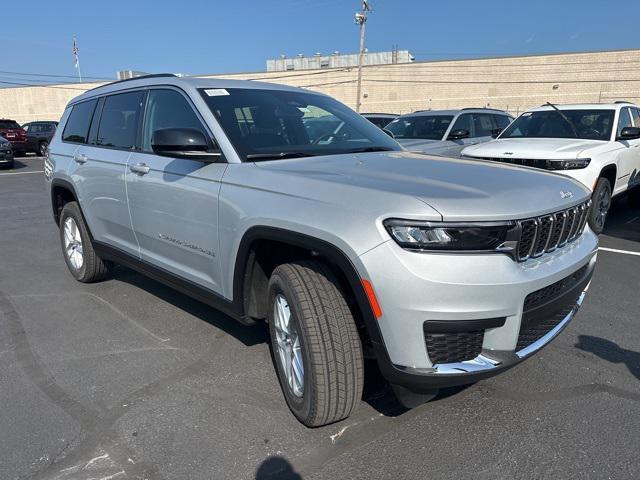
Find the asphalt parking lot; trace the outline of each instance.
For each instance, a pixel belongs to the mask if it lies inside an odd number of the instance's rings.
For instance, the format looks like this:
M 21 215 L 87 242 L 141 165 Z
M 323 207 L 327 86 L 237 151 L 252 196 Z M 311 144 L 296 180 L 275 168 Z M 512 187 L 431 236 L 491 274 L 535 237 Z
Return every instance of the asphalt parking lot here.
M 597 270 L 583 309 L 565 332 L 533 359 L 495 378 L 464 388 L 444 392 L 441 397 L 412 411 L 403 411 L 370 365 L 364 400 L 351 418 L 327 427 L 307 430 L 288 411 L 273 370 L 264 326 L 244 327 L 202 304 L 127 269 L 117 268 L 113 280 L 91 285 L 78 284 L 65 268 L 45 189 L 41 158 L 17 159 L 15 170 L 0 172 L 0 479 L 171 479 L 334 478 L 338 479 L 471 478 L 638 478 L 640 467 L 640 209 L 632 209 L 624 199 L 615 202 L 601 246 Z

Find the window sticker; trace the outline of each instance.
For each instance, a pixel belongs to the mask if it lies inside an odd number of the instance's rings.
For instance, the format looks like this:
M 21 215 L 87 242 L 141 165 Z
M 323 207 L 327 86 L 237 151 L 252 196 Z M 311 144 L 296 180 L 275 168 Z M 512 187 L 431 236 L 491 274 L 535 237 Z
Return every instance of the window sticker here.
M 205 89 L 205 93 L 209 96 L 221 96 L 230 95 L 228 91 L 226 89 L 222 89 L 218 88 L 219 89 Z

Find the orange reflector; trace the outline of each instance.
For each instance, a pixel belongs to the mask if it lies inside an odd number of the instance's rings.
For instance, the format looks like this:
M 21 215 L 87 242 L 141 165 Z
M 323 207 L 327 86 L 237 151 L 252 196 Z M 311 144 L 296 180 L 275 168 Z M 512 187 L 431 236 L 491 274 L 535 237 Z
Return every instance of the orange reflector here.
M 372 286 L 370 282 L 366 279 L 362 279 L 361 281 L 373 312 L 376 318 L 380 318 L 382 315 L 382 311 L 379 304 Z

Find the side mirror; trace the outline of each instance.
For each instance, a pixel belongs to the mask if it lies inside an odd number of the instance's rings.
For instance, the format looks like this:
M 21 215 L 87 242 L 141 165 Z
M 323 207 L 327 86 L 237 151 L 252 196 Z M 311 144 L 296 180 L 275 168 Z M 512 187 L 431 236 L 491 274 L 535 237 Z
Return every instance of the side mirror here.
M 470 132 L 468 130 L 458 129 L 460 130 L 455 130 L 450 133 L 448 137 L 448 140 L 458 140 L 467 138 L 470 136 Z
M 495 139 L 496 138 L 502 133 L 503 129 L 499 128 L 495 128 L 497 129 L 493 129 L 491 133 L 491 137 Z
M 389 137 L 394 138 L 395 138 L 395 135 L 389 130 L 385 128 L 383 130 Z
M 204 135 L 201 131 L 193 129 L 177 128 L 169 128 L 154 131 L 151 140 L 151 146 L 154 153 L 161 156 L 198 160 L 209 162 L 215 162 L 219 160 L 222 155 L 220 151 L 212 152 L 209 143 Z
M 618 140 L 632 140 L 640 138 L 640 127 L 627 127 L 623 128 L 620 134 L 617 139 Z

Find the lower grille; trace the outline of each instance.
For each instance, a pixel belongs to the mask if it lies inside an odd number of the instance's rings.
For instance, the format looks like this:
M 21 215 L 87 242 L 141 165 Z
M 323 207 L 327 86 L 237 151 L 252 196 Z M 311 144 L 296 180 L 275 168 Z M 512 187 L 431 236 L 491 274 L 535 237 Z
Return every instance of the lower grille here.
M 552 299 L 557 297 L 567 290 L 573 287 L 582 280 L 589 265 L 585 265 L 574 273 L 563 279 L 548 286 L 531 293 L 525 298 L 524 307 L 524 312 L 541 305 Z
M 577 288 L 588 280 L 585 276 L 589 265 L 585 265 L 574 273 L 548 286 L 531 293 L 525 298 L 522 322 L 515 351 L 520 351 L 538 340 L 555 328 L 572 310 L 576 304 L 576 300 L 583 288 Z M 554 301 L 559 302 L 556 307 Z M 550 309 L 549 313 L 544 313 Z
M 484 330 L 477 330 L 479 331 L 447 333 L 429 333 L 425 332 L 425 341 L 429 358 L 433 364 L 451 363 L 455 363 L 473 359 L 481 353 L 484 334 Z
M 560 310 L 552 316 L 532 325 L 521 328 L 518 338 L 516 349 L 517 352 L 529 346 L 544 336 L 559 324 L 570 313 L 573 308 L 573 304 Z

